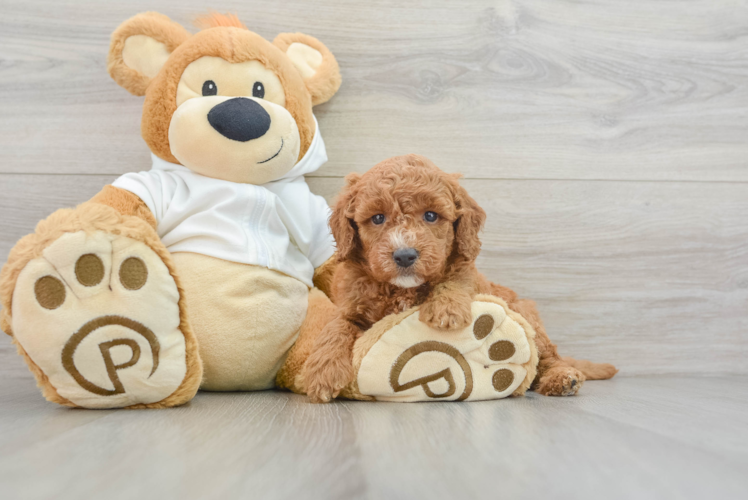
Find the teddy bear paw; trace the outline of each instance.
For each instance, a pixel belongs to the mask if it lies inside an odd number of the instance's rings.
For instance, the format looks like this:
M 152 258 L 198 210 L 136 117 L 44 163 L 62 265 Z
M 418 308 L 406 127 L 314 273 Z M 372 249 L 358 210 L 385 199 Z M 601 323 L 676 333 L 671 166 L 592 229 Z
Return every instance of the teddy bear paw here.
M 99 231 L 93 233 L 79 232 L 65 234 L 45 249 L 40 257 L 30 261 L 19 274 L 13 296 L 12 325 L 14 336 L 34 364 L 41 370 L 57 393 L 74 405 L 92 408 L 110 408 L 158 402 L 172 394 L 182 384 L 187 372 L 185 337 L 180 329 L 179 291 L 166 265 L 152 249 L 140 241 Z
M 515 394 L 523 394 L 536 374 L 537 355 L 532 331 L 528 324 L 495 298 L 472 301 L 470 321 L 467 326 L 458 330 L 431 329 L 414 313 L 384 333 L 364 356 L 357 373 L 358 388 L 363 395 L 389 401 L 451 401 L 499 399 Z

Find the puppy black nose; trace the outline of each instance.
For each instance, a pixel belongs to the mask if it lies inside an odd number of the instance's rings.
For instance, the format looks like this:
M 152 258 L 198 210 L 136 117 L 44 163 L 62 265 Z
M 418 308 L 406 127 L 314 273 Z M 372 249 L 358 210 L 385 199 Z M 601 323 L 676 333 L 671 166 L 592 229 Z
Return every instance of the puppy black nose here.
M 396 263 L 399 267 L 406 268 L 411 266 L 415 263 L 419 256 L 418 251 L 413 248 L 403 248 L 396 250 L 393 254 L 393 258 Z
M 206 117 L 213 128 L 228 139 L 243 142 L 258 138 L 264 135 L 270 127 L 271 119 L 269 115 L 262 106 L 252 99 L 238 97 L 222 102 L 211 109 Z

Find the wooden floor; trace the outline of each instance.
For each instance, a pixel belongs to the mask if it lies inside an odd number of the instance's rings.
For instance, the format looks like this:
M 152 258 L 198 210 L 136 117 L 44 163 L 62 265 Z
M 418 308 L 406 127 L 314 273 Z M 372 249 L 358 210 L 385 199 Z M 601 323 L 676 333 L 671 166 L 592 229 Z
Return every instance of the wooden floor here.
M 64 409 L 43 401 L 30 378 L 0 380 L 0 499 L 69 499 L 81 498 L 183 500 L 216 498 L 307 499 L 505 498 L 510 499 L 731 499 L 748 498 L 748 377 L 658 377 L 628 377 L 586 384 L 576 398 L 548 398 L 532 393 L 526 398 L 465 404 L 435 403 L 413 404 L 344 402 L 312 406 L 302 397 L 286 393 L 201 393 L 186 407 L 161 411 L 93 411 Z

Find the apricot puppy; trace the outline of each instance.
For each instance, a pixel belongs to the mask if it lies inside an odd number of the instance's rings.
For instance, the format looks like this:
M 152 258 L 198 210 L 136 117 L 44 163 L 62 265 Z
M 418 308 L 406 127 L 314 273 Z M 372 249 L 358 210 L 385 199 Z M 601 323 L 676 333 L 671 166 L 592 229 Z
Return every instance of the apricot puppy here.
M 476 270 L 475 261 L 482 246 L 478 235 L 486 219 L 485 212 L 458 182 L 460 175 L 444 173 L 428 159 L 418 155 L 405 155 L 385 160 L 363 175 L 350 174 L 334 209 L 330 225 L 337 244 L 338 265 L 333 276 L 332 298 L 338 309 L 337 315 L 317 337 L 312 352 L 305 365 L 304 379 L 308 396 L 314 402 L 328 402 L 353 380 L 351 354 L 354 342 L 375 323 L 388 315 L 420 305 L 419 319 L 430 327 L 439 330 L 461 330 L 471 323 L 471 303 L 476 294 L 490 294 L 505 300 L 509 307 L 524 316 L 535 330 L 540 359 L 534 389 L 545 395 L 571 395 L 577 392 L 586 378 L 610 378 L 618 371 L 612 366 L 560 358 L 554 345 L 548 338 L 533 302 L 519 299 L 513 291 L 489 281 Z

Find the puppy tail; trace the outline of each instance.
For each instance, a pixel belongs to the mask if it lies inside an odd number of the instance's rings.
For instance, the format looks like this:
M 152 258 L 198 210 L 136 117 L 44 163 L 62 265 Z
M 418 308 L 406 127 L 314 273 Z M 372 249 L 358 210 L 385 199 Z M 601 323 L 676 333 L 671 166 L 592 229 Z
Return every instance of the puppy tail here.
M 562 362 L 575 368 L 582 372 L 588 380 L 602 380 L 611 378 L 619 371 L 612 364 L 606 363 L 596 363 L 586 360 L 579 360 L 569 357 L 562 357 Z

